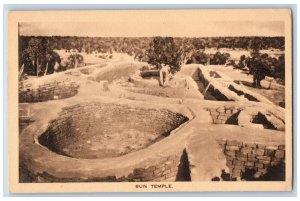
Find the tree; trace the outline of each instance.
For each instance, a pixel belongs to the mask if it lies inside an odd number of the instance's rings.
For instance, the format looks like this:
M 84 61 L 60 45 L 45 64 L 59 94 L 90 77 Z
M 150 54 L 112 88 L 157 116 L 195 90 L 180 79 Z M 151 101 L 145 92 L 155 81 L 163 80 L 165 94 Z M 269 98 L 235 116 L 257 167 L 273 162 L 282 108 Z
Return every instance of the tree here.
M 35 37 L 30 39 L 27 47 L 22 53 L 22 64 L 23 62 L 26 70 L 24 72 L 28 73 L 33 75 L 35 73 L 38 77 L 39 72 L 41 68 L 41 64 L 46 54 L 47 48 L 47 41 L 42 39 L 36 38 Z
M 68 63 L 69 61 L 70 68 L 77 68 L 78 66 L 78 64 L 82 64 L 84 59 L 82 55 L 77 53 L 73 54 L 71 54 L 68 58 Z
M 268 57 L 269 59 L 268 54 L 259 54 L 259 52 L 255 52 L 251 53 L 252 58 L 251 56 L 247 62 L 247 66 L 249 67 L 249 73 L 253 74 L 253 87 L 261 88 L 261 83 L 260 85 L 261 80 L 265 79 L 265 77 L 271 73 L 269 68 Z
M 29 75 L 34 75 L 38 76 L 41 75 L 50 74 L 54 72 L 54 66 L 58 63 L 60 63 L 60 56 L 50 48 L 49 42 L 49 38 L 45 37 L 31 37 L 26 48 L 21 52 L 21 63 L 22 67 L 24 64 L 24 73 L 28 74 Z
M 148 63 L 149 63 L 159 68 L 164 64 L 169 65 L 172 71 L 175 72 L 180 70 L 181 64 L 182 59 L 181 54 L 182 53 L 179 48 L 175 43 L 173 38 L 171 37 L 154 37 L 152 41 L 150 42 L 150 46 L 147 53 L 148 59 Z
M 41 71 L 43 75 L 50 74 L 54 73 L 55 69 L 55 65 L 60 65 L 61 61 L 59 54 L 54 51 L 50 50 L 48 50 L 45 56 L 44 64 L 42 65 L 43 67 L 41 70 Z

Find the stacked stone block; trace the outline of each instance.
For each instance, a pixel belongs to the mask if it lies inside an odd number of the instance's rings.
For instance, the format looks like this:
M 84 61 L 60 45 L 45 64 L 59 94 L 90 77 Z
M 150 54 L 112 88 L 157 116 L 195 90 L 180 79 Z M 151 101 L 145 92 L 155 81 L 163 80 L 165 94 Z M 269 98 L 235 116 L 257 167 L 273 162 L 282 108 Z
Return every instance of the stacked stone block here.
M 79 84 L 74 81 L 69 80 L 63 81 L 54 81 L 56 80 L 39 85 L 37 88 L 32 88 L 32 85 L 30 84 L 25 85 L 21 82 L 19 85 L 19 102 L 38 102 L 51 100 L 68 98 L 73 96 L 77 94 L 78 92 Z
M 107 176 L 97 176 L 89 178 L 87 177 L 83 177 L 77 176 L 79 177 L 65 178 L 57 178 L 45 172 L 41 174 L 35 175 L 28 171 L 27 171 L 30 176 L 32 181 L 43 183 L 44 182 L 102 182 L 133 182 L 162 181 L 176 181 L 178 170 L 178 166 L 180 162 L 180 157 L 177 155 L 171 155 L 161 159 L 157 162 L 152 165 L 141 168 L 134 168 L 130 174 L 125 176 L 117 177 L 115 175 Z M 27 168 L 22 168 L 25 169 Z
M 144 168 L 135 168 L 133 172 L 126 177 L 124 177 L 118 178 L 118 181 L 133 181 L 137 182 L 150 181 L 176 181 L 177 171 L 178 173 L 178 167 L 180 160 L 179 156 L 175 155 L 172 155 L 162 160 L 158 163 L 154 165 Z
M 243 109 L 240 108 L 228 106 L 221 106 L 223 107 L 213 108 L 208 108 L 207 110 L 209 111 L 212 118 L 213 123 L 216 124 L 223 124 L 227 123 L 232 124 L 230 123 L 234 124 L 234 115 L 236 115 L 237 117 L 238 113 Z M 233 118 L 232 122 L 231 122 L 228 120 L 232 117 Z
M 230 170 L 230 176 L 232 180 L 240 180 L 242 175 L 245 171 L 247 169 L 255 171 L 254 178 L 258 178 L 264 175 L 268 172 L 268 168 L 278 165 L 282 162 L 285 163 L 285 145 L 274 145 L 276 144 L 269 145 L 253 143 L 247 143 L 234 140 L 219 140 L 218 142 L 221 148 L 222 148 L 227 160 L 227 165 Z

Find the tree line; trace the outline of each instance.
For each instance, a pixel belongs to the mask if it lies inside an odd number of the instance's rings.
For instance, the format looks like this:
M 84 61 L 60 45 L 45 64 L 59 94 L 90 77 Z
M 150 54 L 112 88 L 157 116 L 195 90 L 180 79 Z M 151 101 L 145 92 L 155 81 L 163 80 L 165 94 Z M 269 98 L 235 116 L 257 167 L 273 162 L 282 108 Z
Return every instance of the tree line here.
M 116 52 L 129 54 L 139 61 L 144 61 L 157 66 L 163 63 L 170 65 L 173 70 L 178 71 L 181 64 L 190 63 L 197 63 L 217 65 L 223 65 L 229 60 L 230 55 L 226 53 L 221 53 L 218 51 L 212 55 L 208 55 L 204 53 L 204 48 L 232 48 L 230 49 L 240 48 L 249 50 L 258 50 L 272 48 L 284 50 L 284 37 L 222 37 L 200 38 L 156 37 L 87 37 L 65 36 L 19 36 L 19 67 L 25 66 L 24 73 L 32 75 L 40 75 L 51 74 L 55 69 L 55 65 L 60 65 L 61 60 L 59 56 L 54 50 L 64 50 L 68 52 L 73 49 L 77 50 L 78 54 L 72 55 L 68 58 L 70 65 L 75 66 L 78 62 L 82 62 L 83 58 L 79 53 L 111 53 Z

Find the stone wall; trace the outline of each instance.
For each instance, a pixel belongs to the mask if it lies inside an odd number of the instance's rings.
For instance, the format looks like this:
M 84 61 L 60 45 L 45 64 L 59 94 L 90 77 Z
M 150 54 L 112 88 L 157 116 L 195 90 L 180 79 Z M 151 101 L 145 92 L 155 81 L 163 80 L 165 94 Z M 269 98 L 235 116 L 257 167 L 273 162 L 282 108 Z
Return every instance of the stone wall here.
M 245 127 L 250 127 L 262 129 L 270 129 L 284 131 L 285 129 L 285 122 L 278 116 L 269 111 L 265 111 L 257 109 L 241 107 L 229 106 L 220 106 L 222 107 L 206 108 L 206 110 L 209 111 L 213 124 L 228 124 L 237 125 Z
M 227 165 L 230 170 L 230 180 L 267 180 L 267 175 L 272 173 L 272 168 L 278 168 L 279 165 L 285 165 L 285 145 L 267 144 L 269 145 L 264 144 L 250 143 L 232 140 L 217 140 L 224 153 L 227 161 Z M 276 180 L 275 177 L 284 177 L 285 172 L 281 172 L 277 171 L 276 173 L 282 175 L 274 175 L 270 178 Z
M 170 156 L 160 159 L 155 162 L 150 166 L 142 166 L 137 168 L 133 168 L 132 172 L 126 175 L 120 177 L 116 177 L 115 175 L 99 177 L 87 178 L 76 177 L 68 178 L 57 178 L 45 172 L 41 173 L 43 174 L 35 175 L 33 174 L 25 168 L 21 168 L 21 173 L 20 177 L 23 178 L 23 182 L 55 182 L 135 182 L 158 181 L 176 181 L 178 177 L 178 167 L 180 164 L 180 156 L 176 155 L 168 155 Z M 115 171 L 118 172 L 117 168 Z
M 188 118 L 178 113 L 171 112 L 170 110 L 164 109 L 133 107 L 126 105 L 107 103 L 98 103 L 85 103 L 63 108 L 58 117 L 49 124 L 49 128 L 40 138 L 41 144 L 58 153 L 69 156 L 79 158 L 99 158 L 114 157 L 122 155 L 144 148 L 161 139 L 169 135 L 171 131 L 179 126 L 188 120 Z
M 207 108 L 207 111 L 209 111 L 213 122 L 215 124 L 236 124 L 237 126 L 237 118 L 239 114 L 242 109 L 238 107 L 230 106 L 220 106 L 222 107 L 211 108 Z
M 32 84 L 29 83 L 25 84 L 22 82 L 19 83 L 19 101 L 20 103 L 27 102 L 36 102 L 67 98 L 76 95 L 78 92 L 79 85 L 75 82 L 70 80 L 62 81 L 57 81 L 53 80 L 55 81 L 51 81 L 41 84 L 37 87 L 32 87 Z
M 176 181 L 176 180 L 178 173 L 178 168 L 180 161 L 180 157 L 176 155 L 174 155 L 166 158 L 162 160 L 158 163 L 154 165 L 144 168 L 135 168 L 133 172 L 126 177 L 120 178 L 119 177 L 117 181 L 134 181 L 138 182 L 143 181 Z

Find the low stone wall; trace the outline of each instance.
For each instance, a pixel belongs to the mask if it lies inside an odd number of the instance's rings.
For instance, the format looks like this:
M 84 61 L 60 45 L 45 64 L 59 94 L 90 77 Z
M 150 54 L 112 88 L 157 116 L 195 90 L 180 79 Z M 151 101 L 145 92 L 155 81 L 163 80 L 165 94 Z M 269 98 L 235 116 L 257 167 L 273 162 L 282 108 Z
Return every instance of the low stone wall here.
M 118 104 L 90 102 L 63 108 L 58 117 L 49 124 L 49 128 L 40 138 L 41 144 L 58 153 L 69 156 L 79 158 L 101 158 L 114 157 L 126 154 L 130 152 L 142 149 L 159 140 L 169 135 L 170 132 L 188 120 L 188 118 L 178 113 L 171 112 L 170 110 L 164 109 L 133 107 Z
M 254 127 L 262 129 L 270 129 L 284 131 L 285 129 L 285 124 L 282 118 L 267 110 L 265 108 L 259 109 L 251 107 L 239 107 L 230 105 L 226 106 L 227 105 L 223 106 L 210 108 L 206 108 L 207 112 L 208 110 L 214 124 L 230 124 L 248 127 Z
M 209 111 L 213 122 L 215 124 L 236 124 L 237 126 L 237 117 L 239 113 L 242 109 L 238 107 L 230 106 L 221 106 L 223 107 L 211 108 L 207 108 L 207 111 Z
M 214 70 L 209 70 L 208 68 L 203 66 L 199 66 L 198 71 L 199 80 L 204 84 L 205 88 L 208 87 L 208 91 L 216 100 L 223 101 L 244 101 L 263 102 L 269 104 L 273 104 L 273 103 L 263 96 L 257 93 L 251 91 L 246 88 L 241 84 L 236 84 L 233 79 L 226 75 L 225 73 L 213 71 Z
M 150 166 L 144 166 L 144 168 L 141 164 L 139 168 L 134 168 L 130 174 L 119 177 L 116 177 L 115 175 L 99 177 L 89 178 L 76 177 L 70 178 L 57 178 L 49 174 L 44 172 L 41 174 L 35 175 L 22 166 L 20 174 L 21 172 L 20 178 L 24 178 L 22 182 L 38 182 L 42 183 L 47 182 L 45 183 L 52 182 L 136 182 L 159 181 L 175 181 L 180 180 L 181 175 L 179 170 L 180 164 L 180 155 L 171 155 L 161 159 L 154 163 Z
M 77 94 L 78 92 L 79 84 L 74 81 L 70 80 L 62 81 L 57 81 L 53 80 L 55 81 L 51 81 L 41 84 L 37 87 L 32 87 L 32 84 L 28 83 L 25 84 L 22 82 L 19 83 L 19 101 L 20 103 L 27 102 L 36 102 L 67 98 L 71 97 Z
M 127 176 L 129 177 L 118 178 L 117 181 L 134 181 L 138 182 L 143 181 L 176 181 L 178 176 L 178 167 L 180 163 L 180 157 L 176 155 L 174 155 L 166 158 L 162 160 L 158 163 L 154 165 L 144 168 L 135 168 L 133 172 L 132 173 Z
M 230 180 L 264 180 L 267 174 L 271 174 L 271 169 L 285 163 L 285 145 L 248 143 L 244 142 L 231 140 L 217 140 L 224 153 L 227 161 L 227 165 L 230 170 Z M 279 172 L 275 172 L 280 174 L 284 176 L 285 172 Z M 272 179 L 276 179 L 273 176 Z

